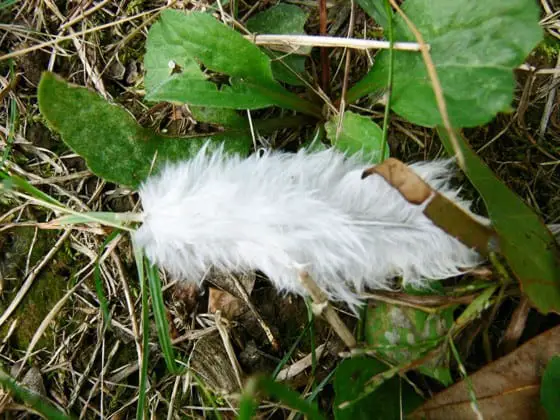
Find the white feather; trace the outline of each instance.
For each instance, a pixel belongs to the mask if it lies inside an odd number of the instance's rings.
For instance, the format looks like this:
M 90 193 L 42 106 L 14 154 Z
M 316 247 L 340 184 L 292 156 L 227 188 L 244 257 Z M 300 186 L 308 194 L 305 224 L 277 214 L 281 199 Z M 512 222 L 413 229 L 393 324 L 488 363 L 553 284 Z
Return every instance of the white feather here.
M 274 152 L 243 158 L 224 153 L 222 149 L 209 153 L 204 147 L 193 160 L 168 165 L 142 185 L 140 192 L 144 213 L 144 223 L 135 234 L 135 239 L 144 249 L 149 259 L 177 277 L 190 282 L 200 282 L 211 267 L 230 272 L 261 270 L 279 290 L 304 295 L 305 291 L 298 279 L 298 271 L 304 268 L 333 300 L 344 301 L 352 307 L 361 303 L 357 295 L 366 288 L 389 288 L 393 277 L 402 276 L 404 282 L 426 287 L 428 279 L 442 279 L 457 275 L 481 262 L 479 255 L 434 225 L 423 213 L 423 207 L 410 204 L 378 174 L 361 180 L 362 172 L 368 165 L 356 157 L 348 158 L 333 149 L 316 153 L 301 151 L 295 154 Z M 467 209 L 469 204 L 458 197 L 459 191 L 450 188 L 448 182 L 450 175 L 449 160 L 412 164 L 411 168 L 433 187 Z

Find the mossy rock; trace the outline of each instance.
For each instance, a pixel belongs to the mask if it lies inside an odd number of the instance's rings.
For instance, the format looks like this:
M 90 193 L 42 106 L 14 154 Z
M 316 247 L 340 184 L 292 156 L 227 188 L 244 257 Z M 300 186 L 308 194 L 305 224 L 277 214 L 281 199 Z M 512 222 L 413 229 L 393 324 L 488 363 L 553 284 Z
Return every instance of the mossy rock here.
M 58 301 L 62 298 L 68 287 L 72 257 L 68 250 L 62 247 L 42 270 L 17 308 L 0 329 L 0 339 L 5 337 L 13 321 L 17 318 L 17 327 L 9 340 L 13 348 L 25 350 L 40 324 Z M 55 243 L 57 236 L 61 233 L 54 231 L 38 230 L 36 239 L 34 243 L 35 229 L 31 227 L 20 227 L 4 233 L 0 236 L 0 247 L 3 251 L 0 255 L 0 268 L 2 272 L 4 289 L 0 302 L 0 314 L 6 309 L 21 287 L 25 279 L 25 270 L 30 248 L 33 244 L 29 262 L 30 269 L 46 255 Z M 52 339 L 51 330 L 47 329 L 38 343 L 39 347 L 52 346 Z

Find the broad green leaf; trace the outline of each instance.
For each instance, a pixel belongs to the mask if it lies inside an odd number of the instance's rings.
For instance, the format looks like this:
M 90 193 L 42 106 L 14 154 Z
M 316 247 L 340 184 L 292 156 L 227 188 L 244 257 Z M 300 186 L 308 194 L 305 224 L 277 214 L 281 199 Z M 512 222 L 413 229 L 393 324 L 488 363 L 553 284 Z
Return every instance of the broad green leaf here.
M 382 355 L 388 360 L 395 364 L 400 364 L 419 359 L 426 353 L 439 345 L 453 324 L 453 314 L 454 308 L 448 308 L 436 313 L 427 313 L 418 309 L 377 302 L 374 307 L 369 307 L 366 316 L 365 338 L 368 345 L 375 349 L 378 354 Z M 451 384 L 452 380 L 447 360 L 440 360 L 432 359 L 418 369 L 422 373 L 432 377 L 445 385 Z
M 164 27 L 157 21 L 151 28 L 146 43 L 146 53 L 144 57 L 144 66 L 147 70 L 145 74 L 144 81 L 145 88 L 148 93 L 152 91 L 174 74 L 188 74 L 193 78 L 204 81 L 205 77 L 201 70 L 198 62 L 191 56 L 184 54 L 183 46 L 179 43 L 169 43 L 165 37 Z
M 423 401 L 406 382 L 402 382 L 402 391 L 399 377 L 394 377 L 386 381 L 372 393 L 354 403 L 342 408 L 341 404 L 355 400 L 362 393 L 368 382 L 372 377 L 387 370 L 387 366 L 376 359 L 364 357 L 358 357 L 344 360 L 337 369 L 334 382 L 335 398 L 333 411 L 336 420 L 396 420 L 401 419 L 401 408 L 405 415 L 410 412 Z
M 445 98 L 452 125 L 456 127 L 468 127 L 480 125 L 489 121 L 499 112 L 509 111 L 513 98 L 514 86 L 513 69 L 519 65 L 542 38 L 542 31 L 539 26 L 539 9 L 535 0 L 456 0 L 407 0 L 402 8 L 406 15 L 413 21 L 430 47 L 430 53 L 435 65 Z M 414 123 L 425 126 L 434 126 L 442 123 L 431 84 L 421 53 L 395 51 L 394 78 L 391 103 L 393 111 Z M 382 50 L 369 74 L 348 91 L 347 102 L 353 102 L 363 95 L 385 89 L 390 53 Z M 395 39 L 399 41 L 417 41 L 400 16 L 395 16 Z
M 273 77 L 270 60 L 260 49 L 235 31 L 219 22 L 208 14 L 193 12 L 187 14 L 172 10 L 166 10 L 162 13 L 160 21 L 153 25 L 148 34 L 148 49 L 145 62 L 146 72 L 146 99 L 154 101 L 169 101 L 201 106 L 241 109 L 257 109 L 275 105 L 320 117 L 320 108 L 283 88 Z M 193 61 L 203 65 L 209 70 L 230 76 L 228 84 L 216 85 L 192 65 Z M 161 51 L 153 51 L 154 47 Z M 164 66 L 168 66 L 167 74 Z M 184 72 L 181 65 L 185 66 Z
M 210 140 L 213 147 L 224 143 L 227 151 L 243 154 L 248 154 L 253 144 L 248 133 L 224 134 L 210 138 L 182 139 L 165 137 L 138 125 L 132 116 L 124 109 L 116 105 L 112 105 L 96 94 L 87 89 L 69 84 L 53 74 L 48 72 L 43 74 L 38 89 L 39 106 L 42 114 L 52 128 L 59 132 L 67 145 L 86 160 L 89 168 L 97 175 L 109 181 L 136 188 L 150 173 L 152 166 L 154 171 L 165 161 L 174 161 L 188 158 L 195 154 L 206 141 Z
M 173 53 L 186 56 L 193 60 L 203 63 L 205 67 L 213 71 L 241 78 L 249 78 L 269 83 L 273 81 L 272 74 L 268 57 L 258 47 L 230 28 L 221 23 L 209 14 L 196 12 L 186 13 L 168 9 L 162 12 L 159 22 L 155 23 L 148 34 L 150 39 L 156 30 L 157 40 L 161 41 L 160 48 L 165 49 L 169 48 Z M 151 70 L 146 68 L 147 73 Z
M 374 163 L 378 163 L 389 156 L 389 148 L 385 146 L 385 156 L 381 157 L 383 146 L 382 133 L 382 129 L 374 122 L 370 118 L 347 111 L 344 114 L 341 123 L 336 117 L 327 122 L 325 125 L 327 136 L 331 141 L 334 146 L 343 152 L 348 154 L 363 153 L 364 157 Z
M 237 112 L 235 110 L 223 108 L 199 107 L 195 106 L 191 106 L 190 109 L 193 116 L 197 121 L 202 122 L 215 124 L 230 128 L 247 129 L 249 126 L 247 119 L 243 117 Z
M 548 363 L 542 379 L 540 391 L 540 402 L 547 412 L 549 420 L 555 420 L 560 419 L 560 356 L 554 356 Z
M 560 314 L 560 250 L 554 237 L 536 213 L 494 175 L 490 168 L 470 149 L 466 140 L 460 134 L 456 133 L 460 147 L 465 159 L 465 172 L 470 181 L 482 196 L 494 227 L 500 236 L 500 252 L 506 259 L 510 268 L 520 283 L 522 289 L 536 308 L 543 313 L 555 312 Z M 451 143 L 444 129 L 438 128 L 439 135 L 447 151 L 450 155 L 454 154 Z

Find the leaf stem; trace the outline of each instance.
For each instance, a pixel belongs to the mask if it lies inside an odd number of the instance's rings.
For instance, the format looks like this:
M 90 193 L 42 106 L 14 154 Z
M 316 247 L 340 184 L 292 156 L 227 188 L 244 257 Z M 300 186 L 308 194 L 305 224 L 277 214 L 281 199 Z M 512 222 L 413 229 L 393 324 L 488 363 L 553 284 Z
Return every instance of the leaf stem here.
M 386 100 L 383 124 L 382 145 L 381 160 L 383 160 L 386 152 L 388 133 L 389 116 L 391 107 L 391 100 L 393 84 L 394 56 L 394 41 L 393 18 L 393 14 L 390 5 L 389 0 L 385 0 L 384 2 L 388 17 L 388 34 L 390 46 L 389 51 L 389 63 L 387 87 Z

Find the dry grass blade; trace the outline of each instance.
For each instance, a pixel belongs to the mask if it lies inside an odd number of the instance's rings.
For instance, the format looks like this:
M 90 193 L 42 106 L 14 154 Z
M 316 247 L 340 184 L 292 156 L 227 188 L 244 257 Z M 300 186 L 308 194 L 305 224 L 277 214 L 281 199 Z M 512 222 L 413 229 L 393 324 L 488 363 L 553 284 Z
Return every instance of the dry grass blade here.
M 96 32 L 116 26 L 149 15 L 160 12 L 168 6 L 158 8 L 141 13 L 96 27 L 77 32 L 70 35 L 58 37 L 50 41 L 45 42 L 0 56 L 0 61 L 3 61 L 24 55 L 34 51 L 40 50 L 50 46 L 56 45 L 68 40 L 72 40 L 76 38 L 87 34 Z
M 331 326 L 335 332 L 341 339 L 345 343 L 348 348 L 354 348 L 357 344 L 356 340 L 347 327 L 340 318 L 334 309 L 329 303 L 326 295 L 309 275 L 309 274 L 303 271 L 300 275 L 300 280 L 312 298 L 318 314 L 323 316 Z
M 16 296 L 13 298 L 8 307 L 0 317 L 0 326 L 2 326 L 15 310 L 31 287 L 38 274 L 46 266 L 70 235 L 71 231 L 67 229 L 59 238 L 56 243 L 36 267 L 30 272 L 22 286 L 18 291 Z
M 244 37 L 257 45 L 278 45 L 291 46 L 296 52 L 298 47 L 303 46 L 320 47 L 345 48 L 361 50 L 380 49 L 390 49 L 390 42 L 386 41 L 359 39 L 353 38 L 324 36 L 302 35 L 283 35 L 268 34 L 264 35 L 250 35 Z M 392 45 L 395 50 L 416 52 L 414 51 L 421 51 L 422 47 L 420 43 L 406 42 L 396 42 Z M 425 48 L 429 49 L 429 44 L 424 44 Z

